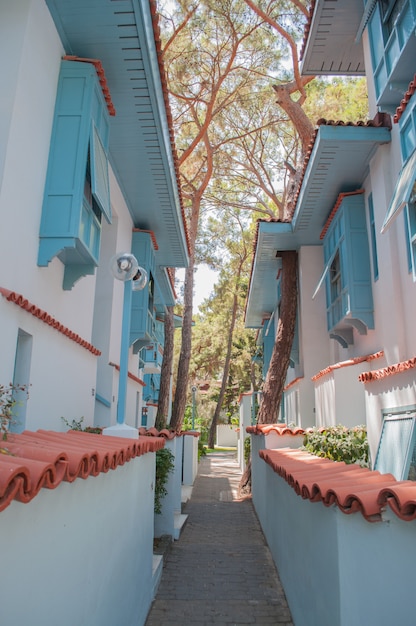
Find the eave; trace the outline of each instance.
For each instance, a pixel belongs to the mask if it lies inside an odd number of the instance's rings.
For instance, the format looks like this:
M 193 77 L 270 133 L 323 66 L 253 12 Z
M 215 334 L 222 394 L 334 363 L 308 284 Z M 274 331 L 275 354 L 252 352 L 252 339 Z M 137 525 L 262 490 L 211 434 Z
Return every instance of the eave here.
M 363 0 L 316 0 L 312 5 L 309 19 L 305 29 L 305 40 L 301 55 L 302 60 L 300 72 L 304 75 L 328 75 L 365 76 L 363 49 L 361 39 L 356 40 L 364 10 Z
M 159 243 L 157 263 L 167 267 L 186 267 L 188 262 L 188 244 L 178 181 L 177 163 L 167 102 L 166 86 L 153 24 L 155 7 L 153 0 L 70 0 L 46 0 L 67 54 L 98 60 L 102 63 L 116 116 L 111 117 L 109 157 L 133 220 L 135 227 L 155 232 Z
M 390 126 L 384 126 L 375 121 L 364 124 L 323 123 L 316 132 L 310 151 L 305 161 L 302 180 L 297 194 L 295 210 L 292 222 L 266 221 L 259 221 L 245 316 L 245 327 L 260 328 L 264 320 L 271 315 L 277 304 L 277 293 L 276 278 L 281 263 L 276 253 L 287 250 L 299 250 L 302 246 L 321 245 L 321 234 L 327 219 L 341 193 L 353 192 L 361 188 L 368 173 L 370 160 L 379 145 L 390 142 Z M 381 122 L 388 120 L 383 116 Z

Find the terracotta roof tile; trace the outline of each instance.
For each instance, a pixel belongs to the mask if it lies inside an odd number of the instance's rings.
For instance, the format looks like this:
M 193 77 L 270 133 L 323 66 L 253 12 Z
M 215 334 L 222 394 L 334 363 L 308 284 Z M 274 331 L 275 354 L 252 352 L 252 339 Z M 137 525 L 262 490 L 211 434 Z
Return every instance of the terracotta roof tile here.
M 0 287 L 0 294 L 4 296 L 7 301 L 15 304 L 35 317 L 46 324 L 52 327 L 73 341 L 97 356 L 101 355 L 101 351 L 85 340 L 81 338 L 78 334 L 72 331 L 46 312 L 29 301 L 20 294 L 16 292 Z
M 389 114 L 378 112 L 372 120 L 365 121 L 349 122 L 328 120 L 321 118 L 316 122 L 317 126 L 338 126 L 361 127 L 385 127 L 391 129 L 391 118 Z M 297 189 L 294 196 L 293 202 L 293 206 L 297 206 L 296 205 L 302 186 L 307 167 L 311 157 L 317 136 L 320 128 L 316 128 L 313 134 L 306 153 L 303 164 L 300 178 Z
M 264 435 L 266 436 L 272 432 L 278 435 L 303 435 L 306 431 L 303 429 L 298 427 L 292 428 L 289 427 L 285 424 L 259 424 L 247 427 L 246 430 L 247 433 L 255 435 Z
M 147 438 L 131 439 L 116 437 L 105 437 L 101 435 L 77 431 L 62 433 L 40 430 L 35 432 L 25 431 L 20 434 L 9 434 L 7 441 L 0 443 L 0 449 L 4 450 L 0 455 L 0 512 L 14 500 L 24 503 L 31 501 L 39 492 L 41 488 L 55 489 L 62 481 L 72 482 L 79 478 L 86 478 L 104 473 L 148 452 L 153 452 L 164 447 L 164 440 L 160 438 Z
M 313 15 L 315 10 L 316 0 L 311 0 L 311 5 L 310 5 L 308 18 L 304 28 L 304 35 L 299 57 L 299 60 L 302 60 L 305 50 L 311 27 Z
M 344 192 L 339 194 L 335 204 L 330 214 L 329 215 L 320 235 L 320 240 L 323 240 L 328 230 L 330 225 L 334 218 L 345 197 L 363 194 L 365 190 L 364 189 L 360 189 L 352 192 Z
M 185 233 L 188 252 L 191 253 L 191 243 L 189 234 L 183 201 L 182 191 L 180 183 L 180 177 L 179 162 L 176 149 L 173 125 L 173 119 L 169 99 L 169 94 L 167 78 L 163 58 L 161 34 L 156 0 L 149 0 L 150 8 L 152 16 L 152 23 L 161 81 L 165 107 L 168 123 L 175 170 L 177 181 L 181 212 Z
M 405 372 L 416 367 L 416 357 L 373 371 L 364 372 L 359 375 L 359 381 L 365 383 L 373 382 L 377 380 L 380 380 L 389 376 Z
M 110 116 L 115 116 L 116 112 L 113 104 L 108 86 L 107 80 L 105 74 L 101 61 L 97 59 L 85 58 L 80 57 L 72 55 L 66 55 L 62 58 L 65 60 L 81 62 L 93 64 L 95 68 L 100 84 L 107 107 Z
M 396 112 L 393 118 L 394 123 L 398 123 L 401 117 L 405 111 L 409 102 L 416 90 L 416 73 L 413 79 L 409 84 L 408 88 L 404 95 L 404 96 L 396 110 Z
M 416 520 L 416 483 L 411 481 L 398 481 L 390 474 L 384 474 L 355 465 L 349 465 L 314 456 L 304 451 L 286 448 L 277 450 L 261 450 L 258 455 L 304 499 L 308 499 L 312 502 L 321 502 L 326 506 L 336 505 L 344 514 L 360 512 L 368 522 L 381 521 L 381 515 L 387 503 L 398 518 L 408 521 Z

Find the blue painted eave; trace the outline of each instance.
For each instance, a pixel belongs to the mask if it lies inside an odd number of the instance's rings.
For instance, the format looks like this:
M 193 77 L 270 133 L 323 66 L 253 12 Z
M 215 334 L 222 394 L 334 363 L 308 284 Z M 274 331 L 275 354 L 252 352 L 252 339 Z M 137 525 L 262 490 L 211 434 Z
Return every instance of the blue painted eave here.
M 46 0 L 67 54 L 100 60 L 103 66 L 111 97 L 117 114 L 111 120 L 109 153 L 112 167 L 116 175 L 136 228 L 154 231 L 159 247 L 157 263 L 169 267 L 186 267 L 188 263 L 187 245 L 178 190 L 174 158 L 170 136 L 170 129 L 165 107 L 164 92 L 161 81 L 158 56 L 153 32 L 151 8 L 148 0 Z
M 358 76 L 365 75 L 363 48 L 360 36 L 356 42 L 356 40 L 364 10 L 364 0 L 316 0 L 313 15 L 307 30 L 307 37 L 302 56 L 301 71 L 302 75 L 335 75 Z
M 157 310 L 163 311 L 166 306 L 174 306 L 176 303 L 176 299 L 174 291 L 166 269 L 157 265 L 156 270 L 156 279 L 157 289 L 155 295 L 155 301 L 154 303 Z
M 253 263 L 245 314 L 245 327 L 250 328 L 261 328 L 264 319 L 268 319 L 277 306 L 277 279 L 281 264 L 281 260 L 276 255 L 278 250 L 283 248 L 278 243 L 293 237 L 292 223 L 258 221 L 257 242 Z
M 352 192 L 361 188 L 368 173 L 370 160 L 379 145 L 390 142 L 391 138 L 390 130 L 384 126 L 330 125 L 321 125 L 318 130 L 298 195 L 293 219 L 291 223 L 274 222 L 259 222 L 256 246 L 246 307 L 245 322 L 246 327 L 260 328 L 263 322 L 275 309 L 277 301 L 276 278 L 280 260 L 276 257 L 277 252 L 287 250 L 299 250 L 301 246 L 314 245 L 321 245 L 320 235 L 328 217 L 334 206 L 340 193 Z

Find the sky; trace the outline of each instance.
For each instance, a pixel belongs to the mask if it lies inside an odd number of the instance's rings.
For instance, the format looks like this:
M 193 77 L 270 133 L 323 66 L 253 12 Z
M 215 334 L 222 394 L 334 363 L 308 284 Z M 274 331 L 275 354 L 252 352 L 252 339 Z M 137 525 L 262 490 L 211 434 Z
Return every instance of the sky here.
M 217 273 L 212 270 L 205 264 L 198 265 L 195 275 L 194 286 L 193 313 L 197 311 L 200 305 L 205 299 L 209 297 L 216 281 L 217 277 Z M 183 282 L 184 274 L 184 270 L 176 270 L 176 275 L 179 280 Z

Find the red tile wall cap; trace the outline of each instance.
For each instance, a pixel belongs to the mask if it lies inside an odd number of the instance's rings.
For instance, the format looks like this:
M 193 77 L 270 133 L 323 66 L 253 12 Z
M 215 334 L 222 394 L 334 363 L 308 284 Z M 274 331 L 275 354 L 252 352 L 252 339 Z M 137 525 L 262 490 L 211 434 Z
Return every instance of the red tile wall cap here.
M 141 436 L 154 437 L 161 437 L 165 439 L 169 440 L 173 439 L 178 436 L 191 435 L 195 437 L 199 437 L 201 433 L 198 431 L 178 431 L 166 429 L 158 430 L 154 427 L 149 428 L 141 427 L 139 429 L 139 433 Z
M 284 387 L 284 391 L 286 391 L 297 384 L 299 381 L 303 380 L 304 377 L 299 376 L 290 382 L 289 384 Z
M 150 7 L 152 18 L 152 23 L 155 43 L 158 60 L 160 76 L 162 87 L 170 137 L 171 146 L 174 162 L 181 212 L 188 252 L 191 253 L 191 245 L 184 208 L 182 192 L 180 184 L 181 176 L 180 178 L 179 163 L 175 142 L 173 126 L 173 119 L 170 106 L 168 84 L 163 58 L 163 54 L 161 38 L 161 33 L 157 9 L 157 4 L 156 0 L 149 0 Z
M 100 84 L 107 107 L 110 116 L 115 116 L 116 112 L 113 104 L 108 86 L 107 80 L 105 74 L 101 61 L 97 59 L 84 58 L 72 55 L 66 55 L 62 58 L 65 60 L 81 62 L 89 63 L 94 65 Z
M 356 195 L 363 194 L 365 190 L 364 189 L 361 189 L 351 192 L 340 193 L 332 210 L 321 232 L 320 236 L 320 240 L 323 240 L 328 230 L 330 225 L 334 218 L 345 197 Z
M 0 447 L 6 450 L 6 454 L 0 454 L 0 511 L 4 510 L 14 500 L 24 503 L 31 501 L 39 492 L 41 488 L 55 489 L 62 481 L 72 482 L 79 478 L 86 478 L 113 470 L 134 458 L 149 452 L 153 452 L 164 447 L 165 441 L 161 438 L 145 439 L 131 439 L 115 437 L 105 437 L 101 435 L 77 431 L 69 431 L 65 433 L 40 430 L 35 432 L 25 431 L 20 434 L 9 434 L 7 440 L 1 443 Z
M 251 391 L 248 392 L 246 392 L 240 393 L 238 400 L 239 405 L 240 404 L 242 400 L 243 397 L 253 396 L 253 392 Z
M 368 383 L 385 378 L 389 376 L 402 373 L 407 371 L 416 367 L 416 357 L 415 357 L 408 360 L 392 365 L 374 371 L 364 372 L 359 375 L 359 381 L 363 383 Z
M 393 118 L 394 123 L 398 123 L 401 117 L 405 111 L 409 102 L 416 90 L 416 73 L 413 79 L 409 84 L 408 90 L 405 92 L 404 96 L 396 110 L 396 112 Z
M 96 348 L 77 334 L 66 327 L 46 312 L 30 302 L 21 295 L 13 291 L 0 287 L 0 292 L 6 299 L 6 300 L 15 304 L 31 314 L 46 324 L 54 328 L 82 347 L 86 349 L 96 356 L 101 355 L 101 351 Z
M 365 362 L 369 362 L 376 359 L 380 358 L 384 356 L 384 351 L 382 350 L 372 354 L 359 357 L 357 357 L 331 365 L 322 370 L 312 377 L 311 380 L 315 382 L 317 380 L 325 376 L 335 370 L 345 367 L 353 366 L 360 363 Z
M 284 424 L 276 423 L 278 424 L 259 424 L 251 426 L 246 427 L 246 432 L 250 434 L 257 435 L 264 435 L 266 436 L 272 432 L 281 435 L 291 435 L 295 436 L 300 435 L 304 435 L 306 431 L 300 427 L 291 428 Z
M 258 455 L 304 499 L 308 499 L 312 502 L 321 502 L 326 506 L 336 505 L 344 514 L 360 512 L 368 522 L 381 521 L 383 512 L 387 503 L 397 516 L 406 521 L 416 520 L 416 483 L 411 481 L 398 481 L 390 474 L 384 474 L 358 466 L 316 457 L 304 451 L 285 448 L 277 450 L 261 450 Z
M 128 378 L 139 384 L 144 387 L 146 386 L 146 383 L 141 379 L 130 372 L 128 372 Z M 109 365 L 115 367 L 116 371 L 120 371 L 120 366 L 112 362 L 109 362 Z

